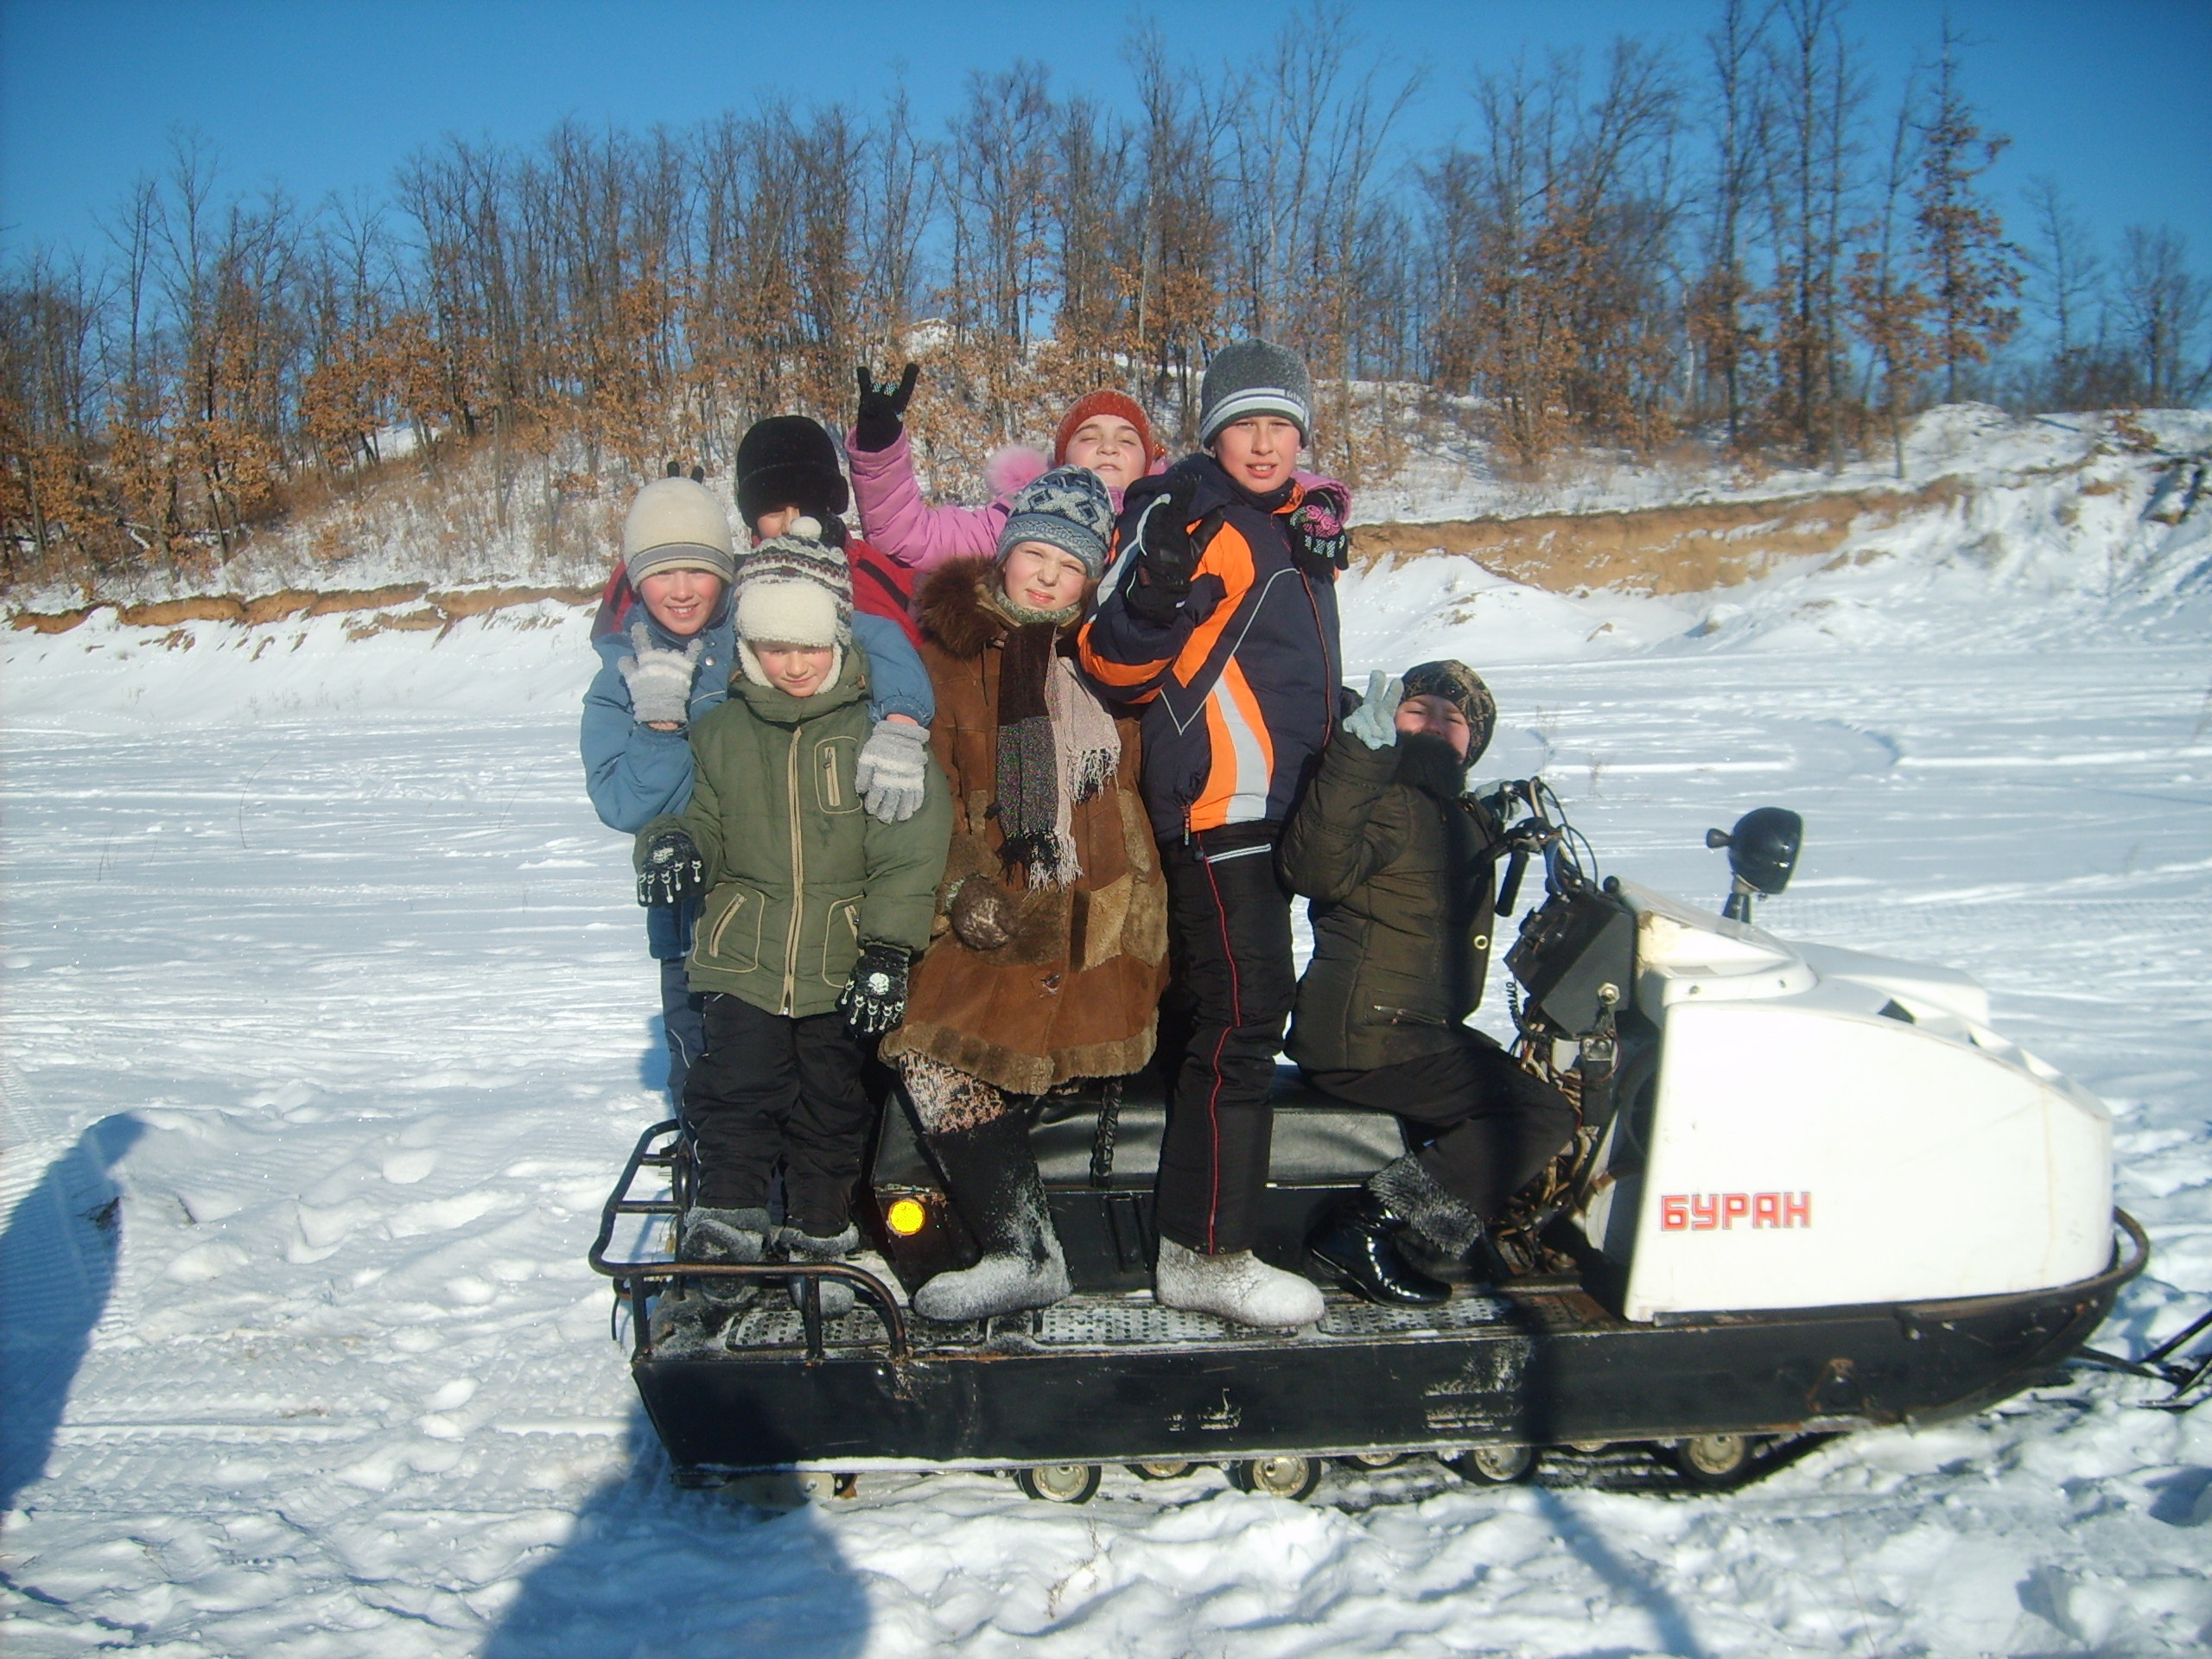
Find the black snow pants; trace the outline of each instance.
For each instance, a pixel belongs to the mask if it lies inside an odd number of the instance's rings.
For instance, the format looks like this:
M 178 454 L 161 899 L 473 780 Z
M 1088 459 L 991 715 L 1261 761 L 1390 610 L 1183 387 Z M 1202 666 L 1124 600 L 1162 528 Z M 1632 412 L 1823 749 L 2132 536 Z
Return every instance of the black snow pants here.
M 1283 1030 L 1296 993 L 1288 893 L 1277 879 L 1274 843 L 1280 824 L 1236 825 L 1160 848 L 1166 881 L 1173 982 L 1162 1028 L 1183 1035 L 1182 1058 L 1174 1073 L 1156 1184 L 1156 1221 L 1160 1234 L 1192 1250 L 1217 1255 L 1249 1249 L 1255 1243 L 1260 1199 L 1268 1177 L 1272 1126 L 1269 1095 Z
M 1438 1184 L 1490 1223 L 1503 1214 L 1508 1200 L 1567 1145 L 1575 1126 L 1573 1107 L 1554 1086 L 1521 1066 L 1510 1054 L 1478 1033 L 1467 1030 L 1459 1046 L 1414 1060 L 1370 1071 L 1306 1071 L 1306 1077 L 1316 1089 L 1351 1104 L 1398 1116 L 1438 1130 L 1433 1141 L 1419 1154 L 1419 1160 Z
M 680 1112 L 690 1069 L 704 1050 L 703 996 L 689 988 L 687 963 L 682 956 L 659 962 L 664 1033 L 668 1061 L 667 1093 Z
M 841 1234 L 849 1221 L 849 1197 L 860 1174 L 874 1110 L 861 1084 L 864 1049 L 847 1031 L 838 1012 L 798 1019 L 769 1014 L 729 994 L 710 993 L 704 999 L 705 1052 L 690 1066 L 683 1111 L 696 1143 L 700 1168 L 696 1204 L 715 1208 L 760 1208 L 767 1203 L 771 1175 L 780 1157 L 785 1167 L 785 1223 L 817 1238 Z

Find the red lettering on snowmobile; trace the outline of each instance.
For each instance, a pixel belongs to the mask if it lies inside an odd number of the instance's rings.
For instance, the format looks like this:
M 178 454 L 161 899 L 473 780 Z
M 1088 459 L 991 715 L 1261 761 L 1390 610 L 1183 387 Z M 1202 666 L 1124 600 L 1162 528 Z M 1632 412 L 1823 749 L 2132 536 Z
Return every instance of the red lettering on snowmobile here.
M 1786 1192 L 1673 1194 L 1661 1197 L 1662 1230 L 1732 1230 L 1736 1220 L 1747 1219 L 1751 1228 L 1798 1229 L 1811 1226 L 1811 1193 Z

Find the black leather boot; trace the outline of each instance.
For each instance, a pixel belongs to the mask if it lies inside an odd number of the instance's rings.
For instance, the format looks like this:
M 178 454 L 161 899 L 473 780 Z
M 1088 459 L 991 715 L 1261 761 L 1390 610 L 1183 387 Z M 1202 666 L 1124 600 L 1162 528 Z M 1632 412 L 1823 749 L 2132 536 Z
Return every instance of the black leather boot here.
M 1400 1254 L 1394 1235 L 1402 1224 L 1372 1192 L 1363 1189 L 1333 1209 L 1307 1239 L 1307 1249 L 1315 1257 L 1336 1271 L 1365 1300 L 1386 1306 L 1434 1306 L 1448 1300 L 1451 1287 L 1409 1265 Z

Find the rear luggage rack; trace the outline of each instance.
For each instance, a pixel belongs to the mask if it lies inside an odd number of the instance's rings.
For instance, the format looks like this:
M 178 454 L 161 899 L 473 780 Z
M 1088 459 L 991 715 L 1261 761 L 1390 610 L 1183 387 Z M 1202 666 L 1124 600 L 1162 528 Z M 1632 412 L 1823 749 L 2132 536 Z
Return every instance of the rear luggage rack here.
M 827 1355 L 826 1326 L 821 1306 L 821 1283 L 827 1279 L 849 1283 L 879 1319 L 894 1364 L 902 1365 L 912 1358 L 912 1344 L 904 1315 L 891 1291 L 865 1269 L 842 1263 L 701 1264 L 664 1259 L 610 1262 L 606 1256 L 620 1219 L 624 1216 L 666 1217 L 672 1222 L 686 1207 L 681 1185 L 688 1160 L 681 1142 L 681 1122 L 669 1119 L 649 1128 L 639 1139 L 602 1212 L 601 1227 L 587 1257 L 592 1269 L 613 1280 L 617 1295 L 630 1306 L 635 1338 L 633 1358 L 651 1358 L 653 1348 L 650 1306 L 652 1297 L 691 1279 L 797 1285 L 802 1306 L 793 1313 L 809 1361 L 819 1361 Z M 667 1172 L 671 1190 L 665 1198 L 633 1198 L 631 1192 L 641 1172 L 650 1167 Z M 836 1320 L 841 1334 L 860 1320 L 856 1313 Z

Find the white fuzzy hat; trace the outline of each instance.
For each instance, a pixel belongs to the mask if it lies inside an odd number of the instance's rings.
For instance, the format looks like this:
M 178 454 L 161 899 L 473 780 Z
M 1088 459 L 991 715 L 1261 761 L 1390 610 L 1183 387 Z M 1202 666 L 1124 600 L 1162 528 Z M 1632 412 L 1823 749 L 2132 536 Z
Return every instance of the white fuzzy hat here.
M 803 516 L 784 534 L 760 543 L 739 562 L 733 586 L 734 621 L 745 672 L 764 684 L 750 642 L 834 648 L 841 666 L 844 647 L 851 643 L 852 586 L 849 567 L 843 550 L 820 541 L 821 525 Z
M 626 518 L 623 534 L 624 568 L 633 588 L 652 574 L 685 568 L 707 571 L 728 583 L 735 572 L 733 538 L 727 513 L 719 499 L 702 483 L 683 477 L 666 477 L 651 481 L 638 493 Z

